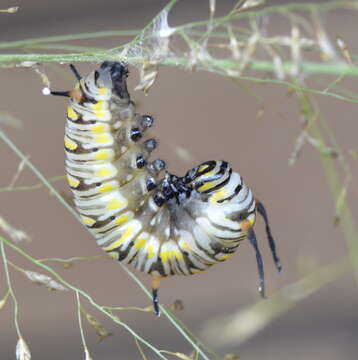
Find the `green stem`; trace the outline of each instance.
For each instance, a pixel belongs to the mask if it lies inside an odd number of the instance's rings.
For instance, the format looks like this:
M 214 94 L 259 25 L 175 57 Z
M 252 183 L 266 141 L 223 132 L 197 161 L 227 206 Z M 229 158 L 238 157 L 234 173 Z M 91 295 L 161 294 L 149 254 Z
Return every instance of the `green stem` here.
M 91 62 L 96 63 L 107 60 L 110 61 L 125 61 L 130 64 L 137 64 L 142 62 L 144 58 L 138 57 L 128 57 L 118 54 L 111 54 L 106 51 L 101 52 L 78 54 L 79 53 L 71 54 L 6 54 L 0 55 L 0 63 L 13 63 L 29 61 L 40 62 L 70 63 L 73 62 Z M 351 65 L 343 62 L 339 63 L 303 62 L 301 65 L 301 72 L 309 74 L 324 74 L 333 75 L 358 76 L 358 66 Z M 275 72 L 275 65 L 270 61 L 254 61 L 248 65 L 248 69 L 264 72 Z M 183 57 L 168 57 L 162 61 L 162 64 L 173 66 L 189 66 L 190 59 Z M 221 68 L 237 68 L 237 62 L 230 60 L 220 60 L 212 58 L 207 60 L 208 64 L 213 66 L 217 66 Z M 282 65 L 286 73 L 289 73 L 296 65 L 290 62 L 287 62 Z
M 39 184 L 24 186 L 11 186 L 0 188 L 0 193 L 3 192 L 23 191 L 29 191 L 39 189 L 44 187 L 46 186 L 42 183 L 37 183 Z M 48 179 L 49 182 L 52 183 L 62 180 L 66 178 L 66 177 L 62 175 L 60 176 L 56 176 Z
M 84 349 L 85 354 L 88 353 L 88 350 L 84 334 L 82 322 L 81 312 L 81 308 L 80 299 L 78 291 L 76 291 L 75 294 L 76 294 L 76 298 L 77 310 L 78 320 L 80 331 L 81 338 Z M 86 358 L 87 360 L 87 357 Z
M 349 76 L 358 76 L 358 66 L 353 66 L 343 62 L 339 63 L 324 63 L 304 62 L 301 69 L 303 73 L 312 74 L 340 75 Z M 258 61 L 254 61 L 251 65 L 251 70 L 262 71 L 274 71 L 274 65 L 272 62 Z M 286 73 L 290 73 L 294 65 L 289 62 L 287 63 L 283 63 L 283 68 Z
M 63 258 L 48 258 L 38 259 L 39 262 L 51 262 L 49 261 L 56 262 L 71 263 L 71 262 L 83 260 L 90 260 L 104 258 L 108 258 L 108 256 L 104 255 L 98 255 L 96 256 L 89 256 L 73 257 L 65 259 Z
M 341 210 L 340 223 L 348 248 L 357 283 L 358 283 L 358 234 L 347 200 L 345 199 L 342 204 Z M 309 97 L 301 90 L 298 94 L 303 112 L 308 121 L 308 132 L 317 140 L 321 143 L 323 147 L 328 147 L 321 131 L 314 108 Z M 342 186 L 336 167 L 336 160 L 330 156 L 319 153 L 320 157 L 330 190 L 335 203 L 337 202 L 342 190 Z
M 106 37 L 129 36 L 134 36 L 141 32 L 138 30 L 128 30 L 122 31 L 112 30 L 108 30 L 108 31 L 84 33 L 54 36 L 49 37 L 35 38 L 17 41 L 7 42 L 0 42 L 0 49 L 17 48 L 32 46 L 37 44 L 46 43 L 50 43 L 75 40 L 90 39 Z
M 4 240 L 1 236 L 0 239 L 0 246 L 3 262 L 6 279 L 9 291 L 14 303 L 14 321 L 16 330 L 19 338 L 23 338 L 22 337 L 20 329 L 18 322 L 18 303 L 14 292 L 12 286 L 8 267 L 8 263 L 4 247 Z

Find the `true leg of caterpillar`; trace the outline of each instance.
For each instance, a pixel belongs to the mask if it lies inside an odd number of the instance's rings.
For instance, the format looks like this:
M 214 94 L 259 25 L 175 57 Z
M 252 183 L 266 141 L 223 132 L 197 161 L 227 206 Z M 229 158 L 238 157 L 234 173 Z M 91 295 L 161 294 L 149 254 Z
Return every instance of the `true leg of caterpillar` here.
M 259 291 L 262 298 L 266 298 L 265 292 L 264 271 L 263 261 L 262 258 L 258 245 L 255 233 L 253 229 L 251 228 L 248 232 L 247 237 L 254 248 L 256 255 L 256 259 L 258 268 L 259 278 Z
M 270 248 L 275 265 L 278 271 L 281 272 L 282 270 L 282 265 L 276 251 L 276 247 L 274 239 L 272 235 L 267 214 L 267 212 L 264 206 L 261 202 L 256 199 L 256 207 L 258 212 L 262 217 L 264 219 L 266 231 L 267 236 Z
M 161 316 L 160 315 L 159 301 L 158 294 L 159 289 L 160 285 L 161 276 L 159 274 L 157 275 L 153 275 L 152 284 L 152 299 L 153 303 L 154 311 L 157 317 Z

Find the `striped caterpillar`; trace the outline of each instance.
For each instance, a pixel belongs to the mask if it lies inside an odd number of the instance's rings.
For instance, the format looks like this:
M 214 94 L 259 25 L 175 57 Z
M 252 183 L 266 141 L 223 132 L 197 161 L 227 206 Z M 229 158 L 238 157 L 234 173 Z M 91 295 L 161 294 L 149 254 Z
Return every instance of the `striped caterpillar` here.
M 226 161 L 207 161 L 188 171 L 182 178 L 166 172 L 164 160 L 148 161 L 157 144 L 156 140 L 146 136 L 146 130 L 155 123 L 151 116 L 138 114 L 128 92 L 126 81 L 128 74 L 127 66 L 120 62 L 105 62 L 97 69 L 83 78 L 72 64 L 71 68 L 78 81 L 73 90 L 63 92 L 51 90 L 51 94 L 69 97 L 65 135 L 66 170 L 68 182 L 73 193 L 75 205 L 83 222 L 96 239 L 97 243 L 112 257 L 125 263 L 129 263 L 139 270 L 153 275 L 152 288 L 154 312 L 159 315 L 158 291 L 161 278 L 170 275 L 189 275 L 201 272 L 214 264 L 224 261 L 233 255 L 241 241 L 247 237 L 255 250 L 260 282 L 259 291 L 264 298 L 265 294 L 263 262 L 253 228 L 257 212 L 263 217 L 271 252 L 278 271 L 281 267 L 269 225 L 266 211 L 262 203 L 257 201 L 238 173 L 234 172 Z

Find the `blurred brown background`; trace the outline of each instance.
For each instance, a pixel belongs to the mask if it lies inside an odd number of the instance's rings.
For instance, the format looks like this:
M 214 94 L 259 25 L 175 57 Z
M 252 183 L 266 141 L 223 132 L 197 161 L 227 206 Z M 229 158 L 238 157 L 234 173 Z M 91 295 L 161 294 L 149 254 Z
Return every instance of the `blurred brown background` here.
M 166 159 L 170 171 L 180 175 L 199 162 L 211 159 L 226 159 L 239 171 L 258 197 L 263 200 L 269 210 L 272 226 L 284 267 L 283 275 L 276 274 L 268 249 L 262 222 L 258 220 L 257 231 L 265 261 L 268 294 L 298 279 L 313 266 L 331 263 L 346 254 L 346 245 L 339 227 L 333 227 L 334 206 L 318 154 L 311 146 L 306 145 L 296 167 L 288 167 L 288 159 L 300 130 L 300 116 L 296 98 L 289 95 L 286 88 L 272 85 L 238 84 L 217 75 L 162 67 L 157 81 L 147 97 L 132 90 L 138 82 L 137 70 L 133 68 L 130 79 L 131 96 L 137 100 L 140 112 L 153 114 L 157 120 L 153 133 L 160 141 L 160 146 L 154 155 Z M 220 355 L 234 351 L 243 359 L 287 360 L 312 359 L 356 359 L 358 355 L 358 290 L 353 275 L 349 274 L 328 285 L 273 322 L 243 345 L 216 349 Z M 0 14 L 0 41 L 21 40 L 26 38 L 114 29 L 140 29 L 165 5 L 165 1 L 136 0 L 70 1 L 47 1 L 43 0 L 18 2 L 2 0 L 0 8 L 19 5 L 20 11 L 15 15 Z M 66 100 L 61 98 L 43 97 L 41 93 L 42 85 L 37 75 L 28 69 L 1 69 L 1 91 L 0 110 L 9 112 L 24 122 L 21 130 L 6 129 L 7 133 L 47 177 L 64 174 L 63 134 Z M 245 242 L 232 259 L 197 276 L 172 278 L 162 281 L 161 302 L 168 305 L 180 298 L 186 308 L 177 316 L 195 332 L 199 332 L 206 319 L 236 311 L 258 301 L 256 263 L 252 248 Z M 0 215 L 32 236 L 33 241 L 22 246 L 37 258 L 102 255 L 91 237 L 63 207 L 45 191 L 38 191 L 0 194 Z M 35 360 L 84 358 L 76 316 L 75 297 L 72 293 L 50 292 L 33 284 L 16 271 L 10 271 L 20 308 L 20 326 Z M 91 294 L 100 304 L 146 307 L 150 301 L 116 263 L 102 259 L 78 263 L 68 271 L 55 264 L 51 264 L 67 279 Z M 163 349 L 188 353 L 190 347 L 164 317 L 155 320 L 154 314 L 128 311 L 118 315 L 147 340 Z M 100 319 L 113 335 L 99 344 L 92 328 L 85 325 L 87 342 L 94 359 L 141 359 L 132 337 L 123 329 L 107 320 L 85 303 L 86 309 Z M 344 152 L 357 148 L 357 105 L 319 96 L 318 101 L 328 123 L 334 130 Z M 0 314 L 0 360 L 15 359 L 14 349 L 17 339 L 10 302 Z M 208 1 L 186 1 L 175 6 L 168 21 L 175 25 L 208 18 Z M 357 29 L 357 13 L 337 12 L 329 22 L 332 36 L 341 35 L 348 44 L 354 45 Z M 0 143 L 0 186 L 7 186 L 16 170 L 19 160 L 5 145 Z M 60 90 L 72 87 L 73 80 L 66 67 L 52 66 L 45 67 L 54 88 Z M 118 45 L 118 39 L 112 38 L 80 43 L 106 47 Z M 353 215 L 358 211 L 356 180 L 352 180 L 355 187 L 349 194 Z M 41 272 L 8 250 L 9 259 L 25 268 Z M 27 169 L 22 175 L 18 185 L 34 184 L 38 181 Z M 178 158 L 174 146 L 184 147 L 193 157 L 188 161 Z M 217 14 L 224 13 L 235 2 L 221 1 Z M 357 160 L 351 160 L 353 175 L 357 180 Z M 84 75 L 93 65 L 77 65 Z M 1 275 L 0 297 L 4 296 L 5 282 Z M 59 190 L 68 191 L 65 182 L 55 185 Z M 357 91 L 356 81 L 351 81 L 349 89 Z M 137 274 L 148 285 L 149 277 Z M 155 355 L 147 350 L 148 359 L 156 359 Z M 246 88 L 250 88 L 258 97 L 254 98 Z M 257 117 L 258 110 L 263 110 L 263 117 Z M 280 30 L 280 21 L 275 26 Z

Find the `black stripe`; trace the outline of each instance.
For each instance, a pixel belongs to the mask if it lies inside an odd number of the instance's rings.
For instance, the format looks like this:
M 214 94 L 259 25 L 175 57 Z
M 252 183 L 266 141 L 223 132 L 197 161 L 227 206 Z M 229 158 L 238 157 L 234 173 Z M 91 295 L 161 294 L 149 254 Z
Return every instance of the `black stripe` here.
M 195 189 L 197 189 L 206 183 L 218 180 L 224 175 L 228 167 L 228 163 L 224 161 L 223 162 L 219 169 L 215 174 L 211 175 L 207 178 L 202 180 L 199 180 L 197 184 L 195 185 Z M 229 172 L 230 176 L 232 172 L 232 169 L 230 166 Z M 202 175 L 205 176 L 205 174 Z
M 194 168 L 193 168 L 188 171 L 187 172 L 183 178 L 183 179 L 185 183 L 189 183 L 193 181 L 197 178 L 212 170 L 216 167 L 217 161 L 212 160 L 203 163 Z M 199 171 L 199 168 L 204 166 L 208 166 L 207 168 L 201 171 Z
M 217 161 L 212 160 L 203 163 L 198 166 L 197 169 L 196 177 L 198 177 L 207 173 L 211 171 L 216 167 L 217 163 Z M 203 170 L 199 172 L 199 168 L 205 166 L 209 166 Z
M 84 86 L 88 93 L 91 93 L 90 89 L 89 89 L 87 84 L 85 80 L 84 82 L 83 80 L 83 86 L 82 84 L 82 82 L 80 82 L 80 90 L 82 94 L 81 100 L 78 103 L 81 105 L 85 105 L 83 104 L 88 103 L 97 104 L 98 102 L 95 98 L 91 97 L 88 96 L 83 89 L 83 87 L 84 84 Z
M 119 257 L 118 256 L 118 261 L 122 261 L 127 257 L 130 250 L 134 244 L 134 241 L 131 241 L 128 245 L 125 251 L 121 250 L 121 247 L 124 245 L 121 245 L 114 249 L 109 252 L 113 252 L 113 251 L 118 253 Z
M 220 183 L 209 189 L 204 191 L 198 191 L 203 194 L 208 194 L 214 191 L 220 190 L 219 189 L 227 184 L 230 180 L 232 172 L 232 169 L 230 168 L 228 175 L 226 179 Z
M 158 271 L 160 275 L 164 276 L 167 275 L 164 270 L 163 264 L 160 257 L 158 257 L 157 261 L 152 264 L 148 272 L 149 273 L 153 272 L 154 271 Z

